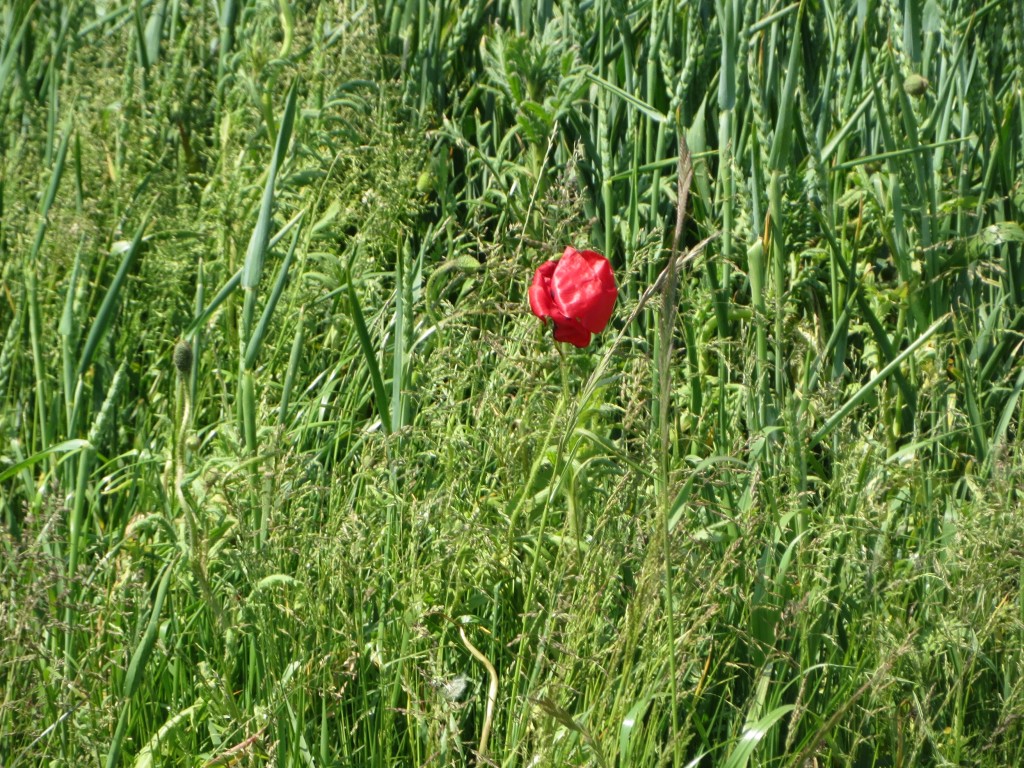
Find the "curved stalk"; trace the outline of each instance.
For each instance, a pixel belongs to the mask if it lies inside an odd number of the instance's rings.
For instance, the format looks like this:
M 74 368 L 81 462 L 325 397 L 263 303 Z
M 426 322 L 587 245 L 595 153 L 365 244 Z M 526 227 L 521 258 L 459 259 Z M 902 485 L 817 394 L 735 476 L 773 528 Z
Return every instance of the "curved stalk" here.
M 481 730 L 479 743 L 477 751 L 478 758 L 484 759 L 486 751 L 492 724 L 498 689 L 498 680 L 496 670 L 486 656 L 473 645 L 466 635 L 464 626 L 459 626 L 460 637 L 463 643 L 472 656 L 480 662 L 487 670 L 489 677 L 489 688 L 484 720 Z

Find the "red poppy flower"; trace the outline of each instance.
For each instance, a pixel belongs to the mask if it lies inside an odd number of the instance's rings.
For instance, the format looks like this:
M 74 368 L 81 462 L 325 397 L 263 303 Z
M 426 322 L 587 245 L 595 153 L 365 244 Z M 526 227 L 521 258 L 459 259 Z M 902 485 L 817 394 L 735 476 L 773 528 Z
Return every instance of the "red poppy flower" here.
M 612 314 L 617 295 L 617 290 L 610 262 L 602 255 L 594 251 L 579 251 L 568 245 L 560 259 L 547 261 L 536 270 L 529 292 L 531 310 L 539 318 L 553 320 L 555 340 L 570 343 L 581 348 L 588 346 L 593 333 L 599 333 L 604 330 Z

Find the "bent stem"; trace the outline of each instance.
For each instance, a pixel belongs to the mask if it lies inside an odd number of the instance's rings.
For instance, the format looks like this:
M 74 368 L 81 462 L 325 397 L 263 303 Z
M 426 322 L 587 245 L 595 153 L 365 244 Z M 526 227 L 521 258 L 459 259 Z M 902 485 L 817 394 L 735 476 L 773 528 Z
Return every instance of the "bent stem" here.
M 483 725 L 481 730 L 477 753 L 479 761 L 485 760 L 489 737 L 492 725 L 498 689 L 498 679 L 496 669 L 486 656 L 473 645 L 466 635 L 464 626 L 459 626 L 460 637 L 464 645 L 473 657 L 479 661 L 487 670 L 489 678 L 488 695 Z

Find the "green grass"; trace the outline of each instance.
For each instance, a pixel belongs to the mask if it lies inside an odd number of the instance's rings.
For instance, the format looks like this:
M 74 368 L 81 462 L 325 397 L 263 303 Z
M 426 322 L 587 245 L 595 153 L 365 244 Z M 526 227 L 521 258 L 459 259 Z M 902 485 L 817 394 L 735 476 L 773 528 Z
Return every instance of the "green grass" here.
M 1006 766 L 1024 763 L 1024 621 L 1020 346 L 1024 329 L 1024 24 L 1013 0 L 994 0 L 975 11 L 952 0 L 811 3 L 503 0 L 293 4 L 253 0 L 48 3 L 8 0 L 0 42 L 0 766 L 103 765 L 461 766 Z M 613 261 L 621 295 L 611 327 L 586 350 L 558 349 L 529 311 L 526 293 L 534 268 L 569 245 L 599 249 Z M 192 367 L 174 362 L 181 341 L 191 345 Z

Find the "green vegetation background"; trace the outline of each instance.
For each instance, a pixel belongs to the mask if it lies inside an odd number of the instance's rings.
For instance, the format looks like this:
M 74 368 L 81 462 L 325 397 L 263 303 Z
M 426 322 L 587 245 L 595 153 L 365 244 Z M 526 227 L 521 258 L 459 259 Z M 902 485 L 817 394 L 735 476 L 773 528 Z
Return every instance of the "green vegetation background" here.
M 975 5 L 953 0 L 693 0 L 491 0 L 30 2 L 7 0 L 0 35 L 0 634 L 0 765 L 563 766 L 1007 766 L 1024 764 L 1024 648 L 1021 393 L 1024 283 L 1024 15 L 1014 0 Z M 586 350 L 557 349 L 524 300 L 533 269 L 571 244 L 607 253 L 622 287 L 613 325 Z M 683 135 L 694 175 L 676 262 L 672 251 Z

